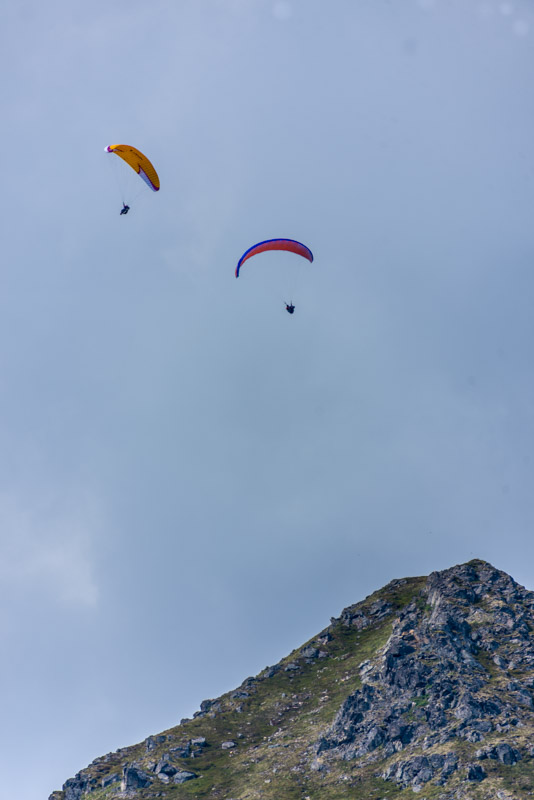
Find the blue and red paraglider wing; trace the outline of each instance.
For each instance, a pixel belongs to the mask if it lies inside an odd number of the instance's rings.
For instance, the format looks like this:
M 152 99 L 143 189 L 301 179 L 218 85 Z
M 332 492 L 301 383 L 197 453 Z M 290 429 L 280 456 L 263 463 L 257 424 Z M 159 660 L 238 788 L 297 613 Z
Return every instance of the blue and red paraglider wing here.
M 238 262 L 235 272 L 236 279 L 239 276 L 240 268 L 245 261 L 254 256 L 260 253 L 270 251 L 285 251 L 294 253 L 303 257 L 313 263 L 313 255 L 310 249 L 303 244 L 295 240 L 279 238 L 262 241 L 249 248 L 243 255 Z

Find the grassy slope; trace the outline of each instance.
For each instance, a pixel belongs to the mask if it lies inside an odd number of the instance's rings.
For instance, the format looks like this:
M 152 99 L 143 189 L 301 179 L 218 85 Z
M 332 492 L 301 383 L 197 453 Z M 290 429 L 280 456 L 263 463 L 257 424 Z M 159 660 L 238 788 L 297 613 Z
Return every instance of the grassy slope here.
M 169 739 L 147 754 L 144 743 L 128 748 L 126 753 L 114 754 L 113 761 L 93 765 L 85 771 L 100 779 L 105 774 L 122 771 L 122 763 L 134 763 L 144 769 L 170 749 L 196 737 L 205 737 L 208 743 L 199 757 L 180 759 L 175 765 L 198 774 L 198 778 L 180 785 L 164 784 L 156 780 L 152 786 L 138 791 L 136 796 L 145 800 L 158 795 L 172 800 L 214 798 L 300 800 L 308 796 L 329 800 L 361 796 L 364 786 L 368 797 L 396 798 L 400 793 L 393 785 L 374 778 L 372 769 L 362 770 L 357 779 L 344 777 L 344 764 L 340 763 L 328 772 L 311 772 L 312 745 L 330 724 L 344 699 L 360 686 L 359 665 L 386 643 L 391 631 L 391 621 L 397 610 L 416 597 L 425 579 L 415 578 L 372 595 L 356 607 L 364 611 L 376 600 L 385 600 L 392 605 L 391 612 L 378 625 L 358 631 L 337 621 L 327 629 L 331 640 L 320 644 L 321 634 L 281 661 L 279 671 L 271 677 L 244 683 L 242 689 L 250 693 L 249 698 L 232 698 L 233 691 L 219 698 L 221 711 L 213 711 L 163 732 Z M 91 800 L 107 800 L 117 794 L 120 783 L 91 792 Z M 310 645 L 319 648 L 328 655 L 306 663 L 300 654 L 302 649 Z M 221 750 L 222 743 L 229 740 L 236 742 L 236 748 Z M 285 671 L 284 667 L 291 662 L 298 662 L 299 670 Z

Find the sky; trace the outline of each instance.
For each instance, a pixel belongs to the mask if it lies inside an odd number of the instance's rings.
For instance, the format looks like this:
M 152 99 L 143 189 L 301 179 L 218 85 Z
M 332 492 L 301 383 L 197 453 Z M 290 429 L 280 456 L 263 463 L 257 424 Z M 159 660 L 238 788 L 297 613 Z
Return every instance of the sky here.
M 43 799 L 96 757 L 166 729 L 315 635 L 343 610 L 394 578 L 423 574 L 482 557 L 534 590 L 534 315 L 534 107 L 532 103 L 534 8 L 527 0 L 142 0 L 75 3 L 64 0 L 7 0 L 0 14 L 3 119 L 2 264 L 0 268 L 0 767 L 3 798 Z M 150 156 L 160 176 L 161 192 L 153 193 L 105 147 L 118 142 L 134 145 Z M 298 239 L 314 251 L 314 264 L 287 253 L 260 254 L 233 277 L 238 257 L 256 241 L 277 237 Z M 132 208 L 127 216 L 118 215 L 124 198 Z

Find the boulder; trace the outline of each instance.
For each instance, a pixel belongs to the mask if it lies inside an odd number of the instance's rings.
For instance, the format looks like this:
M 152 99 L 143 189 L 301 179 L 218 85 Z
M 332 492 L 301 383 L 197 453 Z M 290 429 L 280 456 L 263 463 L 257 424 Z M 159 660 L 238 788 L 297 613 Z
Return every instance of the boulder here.
M 480 782 L 486 778 L 486 774 L 481 766 L 477 764 L 472 764 L 467 767 L 467 780 L 474 782 Z
M 123 772 L 121 784 L 121 791 L 123 792 L 148 787 L 152 782 L 152 778 L 145 772 L 136 766 L 127 764 L 123 768 Z
M 172 779 L 175 784 L 181 784 L 198 777 L 195 773 L 183 770 L 179 770 L 173 777 Z

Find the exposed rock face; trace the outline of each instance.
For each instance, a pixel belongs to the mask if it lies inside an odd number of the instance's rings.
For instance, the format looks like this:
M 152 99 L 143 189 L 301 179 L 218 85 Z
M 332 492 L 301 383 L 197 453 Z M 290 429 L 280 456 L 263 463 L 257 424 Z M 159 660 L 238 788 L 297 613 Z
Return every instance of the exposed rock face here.
M 123 772 L 123 776 L 121 786 L 121 791 L 125 792 L 142 788 L 150 785 L 153 779 L 145 772 L 136 766 L 132 765 L 125 765 Z
M 117 797 L 119 773 L 124 797 L 152 798 L 172 789 L 171 798 L 190 797 L 179 788 L 183 782 L 195 781 L 195 797 L 242 797 L 259 798 L 282 798 L 286 784 L 278 788 L 278 775 L 294 776 L 296 794 L 319 796 L 328 787 L 328 798 L 343 798 L 351 784 L 357 796 L 382 796 L 365 788 L 383 780 L 397 791 L 409 788 L 417 792 L 431 786 L 432 798 L 468 800 L 476 787 L 477 798 L 520 798 L 534 794 L 534 596 L 508 576 L 482 561 L 475 561 L 419 579 L 394 580 L 379 593 L 343 611 L 324 632 L 275 666 L 266 668 L 257 678 L 247 678 L 237 690 L 215 700 L 203 701 L 200 711 L 171 732 L 149 738 L 141 745 L 102 758 L 67 782 L 53 800 L 79 800 L 97 789 L 106 790 L 105 798 Z M 524 794 L 505 787 L 508 773 L 524 769 Z M 220 766 L 227 789 L 218 789 L 211 776 L 209 788 L 197 780 L 208 767 L 212 777 Z M 272 735 L 251 731 L 264 731 L 266 724 Z
M 519 725 L 532 723 L 532 681 L 530 677 L 509 682 L 511 670 L 531 670 L 534 666 L 534 647 L 528 623 L 534 607 L 534 596 L 520 587 L 507 575 L 477 561 L 429 576 L 418 603 L 413 601 L 394 619 L 392 635 L 383 650 L 371 661 L 362 665 L 362 687 L 347 697 L 330 728 L 317 744 L 317 753 L 347 759 L 384 759 L 409 746 L 428 748 L 445 746 L 454 759 L 454 740 L 480 742 L 493 732 L 511 734 Z M 403 784 L 429 781 L 438 770 L 425 758 L 414 763 L 400 760 L 389 766 L 383 774 Z M 515 763 L 521 755 L 508 746 L 506 763 Z M 357 626 L 362 626 L 361 615 L 354 618 Z
M 446 755 L 438 754 L 428 756 L 416 756 L 412 759 L 396 761 L 385 770 L 383 777 L 387 780 L 393 780 L 402 787 L 413 786 L 419 786 L 433 779 L 437 785 L 443 785 L 451 774 L 456 771 L 458 764 L 458 757 L 453 753 L 447 753 Z

